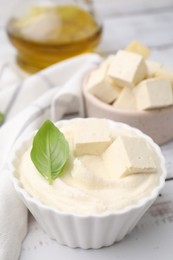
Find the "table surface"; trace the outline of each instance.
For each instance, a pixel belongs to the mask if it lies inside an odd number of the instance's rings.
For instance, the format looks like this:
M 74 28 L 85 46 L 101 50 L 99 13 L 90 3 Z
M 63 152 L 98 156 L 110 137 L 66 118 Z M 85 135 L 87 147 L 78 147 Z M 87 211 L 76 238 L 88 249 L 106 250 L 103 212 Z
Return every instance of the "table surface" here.
M 166 159 L 169 179 L 161 195 L 141 220 L 135 229 L 121 242 L 110 247 L 97 250 L 91 250 L 71 249 L 67 247 L 58 245 L 55 241 L 51 240 L 40 228 L 31 215 L 29 218 L 29 229 L 28 234 L 23 244 L 20 260 L 36 260 L 40 259 L 45 260 L 49 259 L 53 260 L 58 258 L 76 260 L 80 259 L 101 260 L 106 258 L 110 259 L 127 260 L 151 260 L 155 259 L 160 260 L 167 260 L 172 259 L 173 249 L 172 245 L 173 237 L 173 179 L 173 165 L 172 161 L 173 147 L 173 142 L 161 147 Z M 125 47 L 131 41 L 136 39 L 149 46 L 152 52 L 151 58 L 164 64 L 173 67 L 173 0 L 159 0 L 155 1 L 147 0 L 95 0 L 94 5 L 98 13 L 102 18 L 104 29 L 102 40 L 96 51 L 106 55 L 111 53 L 115 53 L 118 49 Z M 9 16 L 13 11 L 15 7 L 20 1 L 0 0 L 0 62 L 6 62 L 14 60 L 15 56 L 15 50 L 10 44 L 6 36 L 5 29 L 5 23 Z

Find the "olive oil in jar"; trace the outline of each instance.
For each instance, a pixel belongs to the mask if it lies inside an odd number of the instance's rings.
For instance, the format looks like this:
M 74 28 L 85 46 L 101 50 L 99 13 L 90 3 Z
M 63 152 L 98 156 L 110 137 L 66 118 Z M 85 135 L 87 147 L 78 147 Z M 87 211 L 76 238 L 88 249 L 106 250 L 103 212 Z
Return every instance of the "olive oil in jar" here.
M 100 41 L 102 29 L 101 27 L 90 13 L 79 7 L 74 5 L 62 5 L 58 6 L 35 6 L 30 9 L 28 13 L 19 18 L 11 18 L 7 25 L 7 32 L 12 44 L 18 49 L 17 60 L 17 64 L 25 70 L 32 73 L 42 69 L 61 60 L 86 52 L 92 51 Z

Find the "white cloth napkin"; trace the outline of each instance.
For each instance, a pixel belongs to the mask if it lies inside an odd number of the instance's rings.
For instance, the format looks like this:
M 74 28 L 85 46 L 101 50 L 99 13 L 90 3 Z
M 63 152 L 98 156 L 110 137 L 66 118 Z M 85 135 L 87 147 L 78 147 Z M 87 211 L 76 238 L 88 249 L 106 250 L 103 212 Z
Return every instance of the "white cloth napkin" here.
M 22 137 L 22 135 L 37 128 L 48 118 L 54 121 L 64 118 L 73 117 L 84 117 L 84 111 L 81 93 L 81 88 L 83 80 L 86 74 L 100 63 L 101 59 L 97 54 L 85 54 L 65 61 L 50 67 L 32 76 L 27 76 L 20 73 L 11 65 L 5 64 L 0 66 L 0 112 L 5 113 L 5 122 L 0 128 L 0 260 L 16 260 L 19 258 L 22 241 L 26 234 L 27 230 L 27 210 L 16 194 L 10 179 L 10 174 L 8 170 L 8 164 L 9 154 L 13 146 L 17 139 Z

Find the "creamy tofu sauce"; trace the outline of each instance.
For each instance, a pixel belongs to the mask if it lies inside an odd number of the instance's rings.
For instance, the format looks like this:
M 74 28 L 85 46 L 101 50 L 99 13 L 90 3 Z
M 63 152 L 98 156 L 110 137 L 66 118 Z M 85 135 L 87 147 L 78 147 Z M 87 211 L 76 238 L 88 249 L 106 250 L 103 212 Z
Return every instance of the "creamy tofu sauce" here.
M 159 185 L 159 178 L 162 173 L 160 159 L 153 147 L 150 147 L 151 155 L 157 168 L 155 173 L 145 173 L 132 174 L 126 177 L 120 178 L 109 178 L 109 174 L 102 156 L 83 155 L 78 157 L 74 156 L 74 144 L 73 139 L 74 121 L 60 129 L 64 134 L 69 143 L 70 149 L 70 157 L 62 175 L 55 180 L 52 185 L 37 171 L 30 158 L 30 153 L 31 147 L 29 147 L 23 155 L 20 163 L 18 167 L 19 176 L 18 176 L 25 190 L 32 196 L 40 201 L 44 204 L 54 207 L 63 212 L 73 212 L 82 215 L 92 214 L 97 213 L 116 212 L 124 209 L 130 205 L 136 204 L 145 197 L 149 196 L 154 188 Z M 134 133 L 124 130 L 122 132 L 118 129 L 108 125 L 112 142 L 118 135 L 130 135 L 134 136 Z

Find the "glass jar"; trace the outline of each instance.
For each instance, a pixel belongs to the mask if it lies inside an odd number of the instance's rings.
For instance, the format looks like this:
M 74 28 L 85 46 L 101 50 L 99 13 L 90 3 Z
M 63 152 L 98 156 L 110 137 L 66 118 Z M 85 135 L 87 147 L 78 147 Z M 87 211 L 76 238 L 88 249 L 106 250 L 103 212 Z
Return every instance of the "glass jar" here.
M 7 24 L 7 32 L 10 40 L 17 50 L 17 62 L 20 67 L 31 73 L 36 72 L 54 63 L 79 54 L 92 51 L 96 47 L 100 40 L 102 31 L 102 27 L 95 15 L 93 10 L 92 1 L 88 0 L 33 0 L 25 1 L 21 0 L 21 5 L 16 7 L 16 11 L 9 20 Z

